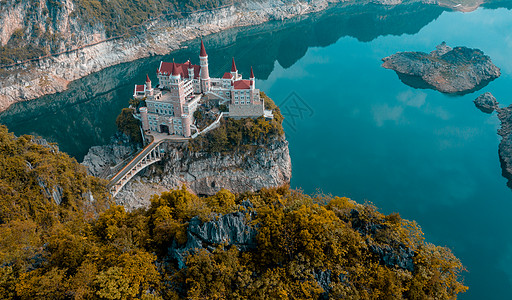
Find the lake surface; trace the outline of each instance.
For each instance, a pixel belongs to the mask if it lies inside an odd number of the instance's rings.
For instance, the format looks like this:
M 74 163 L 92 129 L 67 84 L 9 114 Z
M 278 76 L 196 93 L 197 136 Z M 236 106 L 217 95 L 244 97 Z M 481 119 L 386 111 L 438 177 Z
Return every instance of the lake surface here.
M 512 299 L 512 193 L 502 176 L 498 154 L 499 137 L 496 132 L 500 125 L 495 113 L 491 115 L 480 112 L 471 101 L 480 94 L 489 90 L 503 106 L 512 103 L 512 11 L 495 6 L 491 9 L 482 8 L 470 13 L 450 12 L 438 7 L 412 4 L 395 8 L 384 8 L 377 6 L 335 8 L 328 11 L 299 19 L 267 24 L 252 28 L 231 30 L 205 38 L 212 76 L 217 76 L 230 69 L 230 57 L 235 56 L 239 70 L 246 76 L 253 64 L 258 86 L 279 104 L 286 118 L 285 129 L 289 141 L 293 167 L 292 186 L 311 194 L 318 192 L 350 197 L 358 202 L 371 201 L 385 213 L 399 212 L 403 218 L 417 220 L 429 242 L 451 248 L 467 269 L 464 282 L 470 289 L 459 299 Z M 0 115 L 0 121 L 17 134 L 37 134 L 60 144 L 61 149 L 81 160 L 90 146 L 106 143 L 115 131 L 115 118 L 132 94 L 134 84 L 143 82 L 147 72 L 152 78 L 160 60 L 197 60 L 198 44 L 194 40 L 189 47 L 166 57 L 154 57 L 113 67 L 72 83 L 68 91 L 25 103 L 19 103 Z M 381 68 L 381 58 L 405 50 L 431 52 L 442 40 L 451 46 L 465 46 L 482 49 L 502 71 L 502 76 L 477 92 L 461 96 L 448 96 L 432 90 L 419 90 L 404 85 L 393 71 Z

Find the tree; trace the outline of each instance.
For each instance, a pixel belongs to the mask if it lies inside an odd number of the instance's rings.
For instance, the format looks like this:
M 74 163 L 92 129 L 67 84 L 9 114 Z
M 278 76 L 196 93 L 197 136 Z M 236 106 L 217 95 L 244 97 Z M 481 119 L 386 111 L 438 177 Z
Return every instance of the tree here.
M 142 143 L 142 138 L 140 128 L 140 121 L 133 116 L 134 110 L 130 108 L 123 108 L 121 112 L 116 119 L 116 123 L 118 130 L 125 134 L 130 138 L 132 142 L 137 143 Z

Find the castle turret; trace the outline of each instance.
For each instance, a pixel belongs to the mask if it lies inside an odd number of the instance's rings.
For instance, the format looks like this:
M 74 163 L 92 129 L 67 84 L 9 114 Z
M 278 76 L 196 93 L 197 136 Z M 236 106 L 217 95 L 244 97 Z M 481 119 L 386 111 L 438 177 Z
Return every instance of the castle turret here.
M 153 91 L 151 83 L 151 80 L 150 80 L 148 75 L 146 75 L 145 89 L 146 95 L 147 96 L 151 96 L 153 95 Z
M 200 76 L 201 90 L 204 94 L 210 90 L 210 80 L 208 66 L 208 56 L 205 49 L 203 42 L 201 38 L 201 45 L 199 59 L 200 57 Z
M 234 80 L 238 80 L 238 73 L 235 62 L 234 57 L 232 58 L 231 75 L 232 75 Z
M 146 88 L 147 90 L 151 90 L 152 89 L 151 84 L 151 80 L 150 80 L 148 75 L 146 75 Z
M 190 59 L 187 63 L 188 67 L 187 70 L 188 68 L 188 75 L 189 79 L 194 79 L 194 69 L 190 61 Z
M 176 65 L 173 60 L 172 69 L 172 73 L 171 77 L 174 81 L 175 80 L 179 81 L 181 79 L 180 72 L 179 74 L 178 69 Z
M 251 65 L 250 74 L 250 86 L 251 90 L 254 90 L 255 88 L 255 78 L 252 66 Z
M 191 120 L 189 115 L 183 115 L 182 117 L 183 135 L 186 137 L 190 137 L 191 135 L 191 130 L 190 126 L 191 124 Z
M 150 129 L 149 125 L 148 114 L 147 114 L 148 112 L 147 107 L 142 107 L 139 109 L 142 121 L 142 127 L 144 131 L 148 130 Z

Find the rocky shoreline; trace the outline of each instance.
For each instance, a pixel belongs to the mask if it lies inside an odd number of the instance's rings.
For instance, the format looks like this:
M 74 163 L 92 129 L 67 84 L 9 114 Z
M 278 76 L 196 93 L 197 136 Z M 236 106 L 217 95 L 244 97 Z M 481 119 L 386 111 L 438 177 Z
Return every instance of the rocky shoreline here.
M 485 55 L 481 50 L 462 47 L 452 48 L 443 43 L 437 46 L 435 50 L 428 54 L 423 52 L 400 52 L 382 59 L 383 62 L 382 67 L 394 70 L 402 81 L 406 84 L 415 88 L 430 88 L 444 93 L 457 94 L 464 94 L 478 90 L 501 75 L 499 68 L 494 65 L 489 57 Z
M 277 187 L 291 183 L 291 161 L 287 142 L 285 138 L 281 138 L 264 145 L 258 145 L 248 151 L 240 151 L 224 154 L 219 153 L 193 152 L 189 150 L 186 145 L 175 144 L 167 146 L 166 157 L 160 162 L 150 166 L 134 177 L 119 193 L 115 199 L 116 203 L 123 205 L 129 210 L 149 205 L 151 195 L 178 188 L 184 185 L 191 191 L 198 195 L 212 195 L 224 188 L 235 193 L 240 193 L 248 191 L 257 191 L 263 188 Z M 125 145 L 115 142 L 108 145 L 92 147 L 84 159 L 83 165 L 87 167 L 90 174 L 104 178 L 108 178 L 115 174 L 116 166 L 130 156 Z

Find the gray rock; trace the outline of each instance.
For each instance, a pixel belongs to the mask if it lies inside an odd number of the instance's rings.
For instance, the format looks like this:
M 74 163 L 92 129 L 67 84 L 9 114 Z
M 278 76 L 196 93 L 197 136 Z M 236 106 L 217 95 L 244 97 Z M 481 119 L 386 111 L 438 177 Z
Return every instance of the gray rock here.
M 413 250 L 402 245 L 400 245 L 397 247 L 392 247 L 388 245 L 379 246 L 375 245 L 371 245 L 369 248 L 371 252 L 372 252 L 378 256 L 381 264 L 390 267 L 395 267 L 407 270 L 412 272 L 414 269 L 414 264 L 413 259 L 415 254 Z
M 464 94 L 481 88 L 493 80 L 501 75 L 500 69 L 493 64 L 490 58 L 481 51 L 477 49 L 472 49 L 464 47 L 455 47 L 453 50 L 444 43 L 438 46 L 436 50 L 429 54 L 421 52 L 399 52 L 383 59 L 382 67 L 394 70 L 399 76 L 404 83 L 416 88 L 429 88 L 437 90 L 444 93 L 455 93 Z
M 488 113 L 492 113 L 494 110 L 499 108 L 499 104 L 496 99 L 490 92 L 485 92 L 487 93 L 482 94 L 479 96 L 474 100 L 475 106 L 483 112 Z
M 436 50 L 432 51 L 430 54 L 434 56 L 440 57 L 445 54 L 453 50 L 453 49 L 446 44 L 447 43 L 443 41 L 441 44 L 436 46 Z
M 44 196 L 48 198 L 49 199 L 53 199 L 56 204 L 60 205 L 62 201 L 63 191 L 62 187 L 58 186 L 60 185 L 55 185 L 50 189 L 47 184 L 42 178 L 38 177 L 37 180 L 38 184 L 41 188 Z
M 227 246 L 235 245 L 239 250 L 244 251 L 256 247 L 255 239 L 257 231 L 250 223 L 254 212 L 247 213 L 241 212 L 236 212 L 223 215 L 219 214 L 212 215 L 212 220 L 207 222 L 203 222 L 196 216 L 190 221 L 187 230 L 187 241 L 184 246 L 180 246 L 174 241 L 173 245 L 169 248 L 169 256 L 176 260 L 180 269 L 185 267 L 186 257 L 189 253 L 197 251 L 201 249 L 213 250 L 217 246 L 223 244 Z
M 320 286 L 324 291 L 320 297 L 320 299 L 329 299 L 329 293 L 331 289 L 330 285 L 331 283 L 331 277 L 332 271 L 330 270 L 323 270 L 319 271 L 316 271 L 314 275 L 316 280 Z
M 111 139 L 110 144 L 99 146 L 94 146 L 90 148 L 83 161 L 81 164 L 87 167 L 88 174 L 103 178 L 108 178 L 115 174 L 124 164 L 129 158 L 133 157 L 138 149 L 130 143 L 129 138 L 125 135 L 117 132 Z

